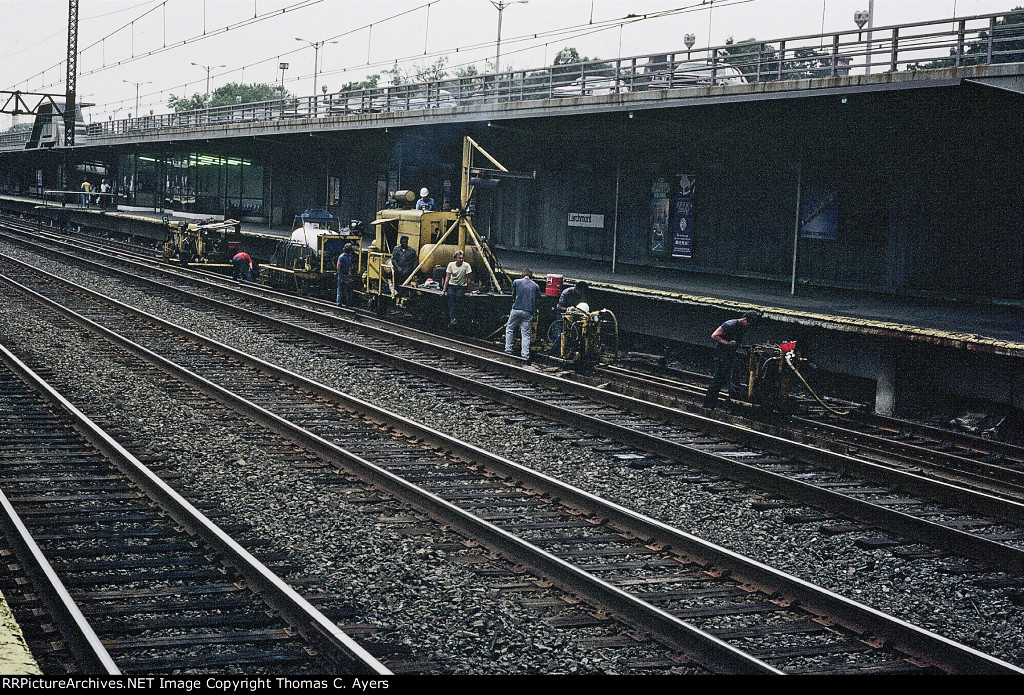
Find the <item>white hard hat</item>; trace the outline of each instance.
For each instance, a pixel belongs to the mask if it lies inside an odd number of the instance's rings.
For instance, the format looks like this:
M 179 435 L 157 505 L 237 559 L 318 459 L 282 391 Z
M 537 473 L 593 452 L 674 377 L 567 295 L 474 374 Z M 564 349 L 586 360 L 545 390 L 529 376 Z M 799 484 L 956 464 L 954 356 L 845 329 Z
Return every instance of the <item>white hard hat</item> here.
M 579 310 L 588 313 L 590 312 L 590 308 L 588 304 L 586 302 L 582 302 L 575 306 Z
M 420 193 L 420 197 L 425 197 L 430 194 L 428 189 L 424 187 L 425 188 L 421 188 Z

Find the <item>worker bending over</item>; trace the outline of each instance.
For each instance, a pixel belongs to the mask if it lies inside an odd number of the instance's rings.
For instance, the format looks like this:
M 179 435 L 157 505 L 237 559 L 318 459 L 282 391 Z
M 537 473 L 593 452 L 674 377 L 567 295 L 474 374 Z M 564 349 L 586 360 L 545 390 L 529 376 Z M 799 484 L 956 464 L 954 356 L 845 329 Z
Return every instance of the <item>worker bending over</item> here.
M 732 376 L 732 370 L 735 359 L 737 348 L 749 328 L 756 325 L 760 319 L 760 314 L 754 311 L 748 311 L 742 317 L 724 322 L 712 333 L 711 338 L 716 342 L 715 351 L 716 368 L 703 402 L 705 408 L 713 409 L 717 403 L 720 391 L 723 385 L 727 386 L 727 399 L 731 400 L 736 395 L 733 391 Z

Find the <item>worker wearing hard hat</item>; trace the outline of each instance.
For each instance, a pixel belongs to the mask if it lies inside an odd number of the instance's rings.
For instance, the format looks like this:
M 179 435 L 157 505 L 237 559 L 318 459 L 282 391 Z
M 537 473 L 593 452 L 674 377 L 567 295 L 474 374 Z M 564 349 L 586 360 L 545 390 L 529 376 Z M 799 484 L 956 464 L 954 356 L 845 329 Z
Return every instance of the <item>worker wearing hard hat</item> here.
M 428 188 L 423 187 L 420 191 L 420 197 L 417 201 L 415 210 L 434 211 L 436 208 L 434 199 L 430 197 Z

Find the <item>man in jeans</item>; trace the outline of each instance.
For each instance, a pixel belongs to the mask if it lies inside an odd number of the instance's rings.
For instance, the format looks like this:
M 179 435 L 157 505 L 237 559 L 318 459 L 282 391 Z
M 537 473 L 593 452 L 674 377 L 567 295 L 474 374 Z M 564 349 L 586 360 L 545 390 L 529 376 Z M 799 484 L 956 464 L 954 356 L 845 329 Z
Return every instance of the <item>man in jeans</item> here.
M 472 267 L 464 261 L 464 252 L 460 250 L 455 252 L 455 260 L 449 263 L 446 269 L 446 276 L 442 290 L 447 295 L 450 326 L 456 326 L 456 310 L 465 294 L 472 293 Z
M 733 363 L 736 357 L 736 350 L 749 327 L 756 326 L 761 317 L 757 311 L 749 311 L 739 318 L 726 321 L 713 332 L 711 337 L 716 343 L 715 353 L 716 363 L 716 368 L 703 402 L 703 408 L 714 409 L 717 403 L 720 390 L 724 385 L 727 389 L 727 396 L 729 400 L 736 395 L 733 391 L 732 376 Z
M 530 360 L 531 329 L 536 309 L 537 298 L 540 293 L 540 288 L 532 278 L 532 270 L 526 267 L 521 278 L 515 281 L 512 288 L 513 302 L 506 328 L 505 354 L 512 355 L 515 341 L 516 330 L 520 330 L 521 338 L 521 355 L 523 359 Z
M 351 243 L 346 243 L 344 247 L 343 252 L 338 259 L 336 269 L 337 290 L 336 303 L 337 306 L 347 305 L 351 304 L 352 267 L 353 263 L 352 255 L 354 248 Z

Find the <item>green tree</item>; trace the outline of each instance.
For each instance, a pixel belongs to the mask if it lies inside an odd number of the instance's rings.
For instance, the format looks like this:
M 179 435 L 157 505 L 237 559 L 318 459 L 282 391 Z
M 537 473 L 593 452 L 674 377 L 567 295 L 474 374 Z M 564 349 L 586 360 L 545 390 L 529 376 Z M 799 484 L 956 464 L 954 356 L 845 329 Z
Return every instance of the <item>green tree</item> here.
M 241 97 L 241 103 L 251 103 L 274 100 L 279 98 L 277 93 L 280 87 L 273 84 L 263 83 L 243 84 L 231 82 L 222 86 L 211 93 L 209 106 L 213 107 L 233 105 L 237 103 L 236 97 Z M 171 94 L 168 101 L 168 106 L 176 111 L 184 111 L 205 108 L 206 95 L 196 93 L 190 97 L 181 97 Z M 280 98 L 288 98 L 292 96 L 286 89 Z
M 26 132 L 32 130 L 33 126 L 32 122 L 24 122 L 15 124 L 8 128 L 5 132 L 8 133 Z
M 992 33 L 992 63 L 1020 62 L 1024 60 L 1024 7 L 1018 6 L 1002 19 L 998 20 Z M 966 42 L 962 61 L 962 65 L 973 65 L 985 63 L 988 57 L 989 45 L 989 31 L 978 31 L 978 39 Z M 912 70 L 954 67 L 957 48 L 949 48 L 950 57 L 930 61 L 909 63 L 907 69 Z
M 760 63 L 761 80 L 784 80 L 826 77 L 831 74 L 832 56 L 830 50 L 807 47 L 797 48 L 787 52 L 780 65 L 779 54 L 773 46 L 757 42 L 753 37 L 737 44 L 732 37 L 727 37 L 725 47 L 719 50 L 719 60 L 735 67 L 743 73 L 750 82 L 756 80 Z
M 614 77 L 614 68 L 609 62 L 602 62 L 596 56 L 592 58 L 580 55 L 576 47 L 565 47 L 556 54 L 551 67 L 552 84 L 568 84 L 581 77 L 589 79 L 593 77 Z
M 381 73 L 374 73 L 359 81 L 353 81 L 343 84 L 339 91 L 350 91 L 374 88 L 378 86 L 381 77 Z

